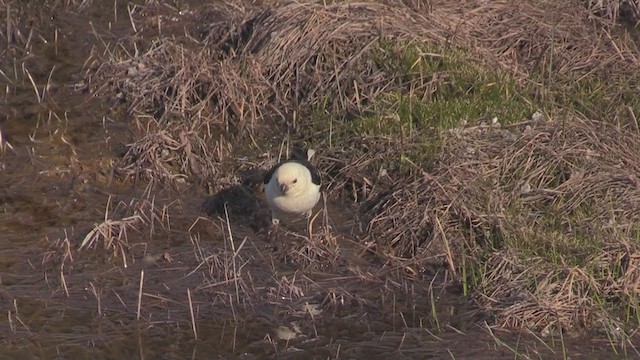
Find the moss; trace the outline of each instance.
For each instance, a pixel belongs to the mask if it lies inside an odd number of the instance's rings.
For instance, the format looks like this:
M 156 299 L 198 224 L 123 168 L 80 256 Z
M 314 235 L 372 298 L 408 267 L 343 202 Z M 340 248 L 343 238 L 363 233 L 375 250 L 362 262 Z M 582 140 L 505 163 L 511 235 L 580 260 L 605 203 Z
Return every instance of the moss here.
M 520 121 L 535 112 L 537 106 L 523 95 L 531 91 L 520 89 L 510 76 L 476 60 L 465 51 L 433 44 L 397 44 L 382 39 L 370 54 L 370 60 L 393 81 L 396 89 L 404 90 L 380 93 L 359 109 L 356 114 L 329 114 L 325 112 L 328 99 L 317 106 L 314 116 L 319 126 L 313 129 L 314 133 L 322 131 L 330 137 L 327 144 L 340 147 L 349 146 L 353 138 L 359 136 L 379 136 L 397 139 L 407 139 L 411 149 L 404 153 L 404 168 L 428 167 L 438 154 L 443 132 L 466 122 L 471 123 L 490 120 L 496 116 L 501 123 L 510 123 Z
M 539 76 L 543 85 L 536 98 L 536 102 L 540 103 L 545 110 L 557 116 L 570 115 L 577 115 L 594 120 L 600 120 L 618 124 L 633 124 L 637 127 L 637 119 L 640 115 L 640 98 L 635 90 L 638 86 L 632 76 L 627 79 L 611 79 L 593 74 L 578 78 L 556 75 L 546 78 Z
M 409 98 L 400 104 L 411 105 L 418 111 L 408 112 L 414 116 L 410 121 L 424 127 L 443 128 L 455 127 L 462 121 L 472 121 L 477 119 L 497 117 L 501 122 L 508 123 L 521 120 L 531 115 L 537 109 L 532 101 L 521 95 L 527 93 L 531 90 L 519 88 L 513 78 L 508 74 L 475 59 L 468 53 L 462 50 L 438 45 L 420 45 L 412 44 L 404 45 L 390 44 L 382 41 L 373 54 L 374 62 L 398 82 L 404 84 L 406 91 L 403 95 Z M 383 96 L 374 103 L 374 109 L 384 108 L 384 104 L 391 103 Z M 408 113 L 399 111 L 399 116 Z

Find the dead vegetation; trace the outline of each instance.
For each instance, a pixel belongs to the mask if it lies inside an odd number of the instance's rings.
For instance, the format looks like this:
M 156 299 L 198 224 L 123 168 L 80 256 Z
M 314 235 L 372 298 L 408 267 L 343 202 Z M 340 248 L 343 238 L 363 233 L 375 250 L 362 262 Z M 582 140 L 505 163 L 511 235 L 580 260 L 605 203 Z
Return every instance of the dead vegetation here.
M 636 0 L 587 0 L 585 1 L 587 8 L 593 11 L 597 14 L 613 20 L 618 20 L 627 21 L 631 23 L 637 23 L 640 19 L 640 1 Z
M 640 101 L 634 91 L 640 84 L 638 47 L 608 19 L 590 17 L 590 11 L 578 2 L 469 1 L 462 5 L 433 1 L 429 12 L 377 3 L 341 3 L 331 4 L 290 3 L 262 8 L 239 18 L 177 40 L 168 37 L 157 40 L 133 57 L 126 43 L 111 44 L 105 55 L 94 54 L 95 67 L 88 70 L 88 82 L 96 94 L 119 100 L 134 119 L 137 140 L 129 145 L 118 174 L 154 181 L 215 183 L 239 169 L 242 155 L 255 156 L 280 144 L 284 133 L 323 149 L 319 154 L 320 166 L 329 179 L 328 194 L 335 196 L 348 194 L 359 207 L 367 230 L 357 256 L 371 255 L 374 269 L 333 267 L 334 271 L 374 283 L 389 282 L 385 294 L 410 288 L 407 279 L 435 278 L 460 285 L 482 310 L 493 315 L 497 324 L 547 333 L 596 326 L 617 337 L 639 322 L 638 228 L 640 159 L 634 152 L 640 145 L 637 132 Z M 447 62 L 449 48 L 472 55 L 475 65 L 499 70 L 519 85 L 518 97 L 541 108 L 548 117 L 498 119 L 459 119 L 472 123 L 449 129 L 450 124 L 426 124 L 404 137 L 339 135 L 332 126 L 349 128 L 378 107 L 381 96 L 399 94 L 429 105 L 444 97 L 442 89 L 451 89 L 450 98 L 476 91 L 476 85 L 457 90 L 450 71 L 421 72 L 420 61 Z M 241 270 L 261 257 L 231 248 L 219 254 L 199 257 L 202 268 L 223 269 L 224 277 L 207 279 L 220 303 L 230 304 L 245 294 L 247 304 L 263 285 Z M 268 257 L 291 262 L 307 271 L 316 271 L 320 262 L 343 265 L 354 252 L 344 251 L 325 223 L 320 243 L 298 243 L 283 257 Z M 288 279 L 282 282 L 293 299 L 302 299 L 297 285 Z M 406 63 L 408 47 L 414 50 L 416 61 Z M 391 120 L 406 121 L 399 113 Z
M 550 328 L 564 329 L 596 323 L 609 332 L 623 328 L 620 318 L 638 316 L 638 267 L 634 262 L 640 252 L 638 241 L 640 198 L 638 178 L 640 160 L 635 150 L 640 144 L 640 136 L 605 123 L 574 120 L 566 124 L 534 120 L 512 128 L 456 129 L 445 139 L 440 159 L 429 173 L 424 173 L 412 181 L 400 180 L 373 206 L 368 237 L 379 244 L 379 253 L 390 261 L 400 263 L 416 272 L 429 263 L 444 264 L 462 282 L 472 282 L 477 291 L 475 298 L 481 308 L 492 311 L 500 323 L 506 326 L 536 329 L 548 332 Z M 459 274 L 470 263 L 480 264 L 481 270 L 475 274 Z M 615 313 L 605 307 L 606 302 L 616 306 L 623 313 Z
M 121 201 L 111 209 L 111 199 L 110 197 L 105 210 L 104 221 L 95 225 L 84 237 L 77 250 L 95 250 L 99 253 L 107 255 L 113 259 L 120 259 L 124 268 L 128 266 L 131 246 L 128 233 L 133 232 L 139 232 L 143 229 L 148 230 L 147 237 L 155 236 L 160 229 L 165 230 L 170 229 L 169 209 L 170 205 L 156 206 L 154 199 L 133 199 L 128 203 Z
M 254 146 L 275 145 L 280 141 L 265 143 L 257 138 L 259 130 L 276 129 L 296 132 L 317 120 L 317 114 L 336 119 L 357 117 L 370 111 L 380 111 L 376 106 L 382 94 L 405 94 L 428 103 L 443 89 L 453 87 L 447 70 L 424 73 L 416 63 L 402 63 L 407 47 L 416 47 L 418 59 L 446 59 L 445 48 L 462 49 L 477 56 L 485 66 L 501 68 L 512 75 L 524 88 L 526 100 L 541 103 L 555 111 L 565 111 L 574 115 L 625 124 L 637 122 L 635 115 L 640 107 L 632 92 L 639 84 L 637 48 L 630 39 L 617 36 L 614 23 L 596 18 L 585 20 L 589 12 L 577 2 L 549 3 L 468 2 L 463 6 L 433 2 L 431 12 L 415 12 L 403 6 L 390 6 L 378 3 L 339 3 L 331 5 L 292 3 L 255 10 L 243 18 L 224 6 L 203 12 L 204 21 L 221 11 L 232 20 L 193 30 L 193 35 L 179 40 L 163 37 L 151 43 L 145 51 L 133 56 L 129 50 L 131 39 L 110 45 L 106 56 L 96 53 L 88 73 L 89 85 L 96 93 L 124 103 L 138 123 L 139 140 L 132 144 L 121 168 L 128 175 L 157 179 L 205 182 L 221 173 L 232 150 L 228 136 L 243 138 Z M 156 147 L 171 154 L 157 154 Z
M 186 44 L 166 38 L 155 41 L 141 56 L 133 57 L 125 49 L 127 44 L 114 44 L 108 54 L 108 61 L 101 60 L 89 72 L 89 82 L 98 95 L 108 96 L 119 102 L 125 101 L 128 111 L 150 115 L 136 116 L 142 137 L 131 146 L 121 169 L 125 174 L 157 180 L 187 176 L 197 181 L 205 181 L 220 174 L 222 161 L 229 155 L 228 136 L 239 137 L 257 146 L 256 131 L 267 128 L 295 129 L 322 103 L 323 110 L 338 114 L 362 111 L 364 106 L 384 91 L 403 91 L 409 87 L 416 87 L 417 83 L 407 84 L 395 73 L 390 73 L 372 63 L 370 55 L 381 40 L 410 42 L 418 37 L 444 42 L 444 29 L 437 32 L 423 26 L 407 10 L 373 3 L 362 3 L 355 6 L 306 4 L 293 4 L 255 11 L 235 26 L 213 26 L 201 41 L 190 37 Z M 411 91 L 427 93 L 430 83 L 426 83 Z M 164 148 L 170 159 L 158 155 L 157 147 Z M 377 27 L 369 26 L 376 21 Z

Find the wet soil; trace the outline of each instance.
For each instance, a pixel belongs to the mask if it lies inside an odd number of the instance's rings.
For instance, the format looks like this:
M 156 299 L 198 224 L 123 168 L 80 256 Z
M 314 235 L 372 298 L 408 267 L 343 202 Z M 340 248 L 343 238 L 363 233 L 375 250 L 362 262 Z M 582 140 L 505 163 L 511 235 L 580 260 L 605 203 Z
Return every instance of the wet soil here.
M 312 255 L 297 234 L 304 224 L 291 224 L 278 250 L 240 216 L 227 222 L 202 212 L 202 205 L 208 195 L 203 187 L 186 185 L 178 189 L 114 179 L 112 170 L 131 137 L 127 116 L 115 113 L 78 87 L 89 52 L 99 45 L 94 32 L 117 37 L 131 33 L 126 6 L 118 5 L 119 17 L 114 21 L 113 6 L 95 2 L 82 12 L 49 6 L 26 8 L 23 16 L 39 15 L 36 34 L 29 44 L 18 41 L 6 45 L 21 50 L 3 52 L 2 72 L 10 75 L 0 80 L 7 90 L 2 95 L 0 124 L 5 145 L 0 156 L 0 312 L 6 315 L 0 324 L 0 358 L 71 358 L 76 359 L 125 358 L 312 358 L 560 358 L 568 354 L 571 358 L 627 357 L 623 353 L 613 354 L 606 339 L 542 339 L 510 332 L 492 333 L 458 293 L 442 289 L 428 293 L 429 282 L 410 281 L 399 286 L 414 287 L 405 294 L 383 291 L 399 285 L 381 281 L 377 287 L 360 279 L 367 277 L 367 260 L 357 237 L 358 230 L 349 204 L 330 202 L 326 214 L 338 240 L 326 246 L 327 251 L 353 252 L 351 263 L 303 272 L 297 266 Z M 78 249 L 95 225 L 107 219 L 133 214 L 129 210 L 143 202 L 153 203 L 151 213 L 161 214 L 153 225 L 128 228 L 125 261 L 110 250 Z M 179 24 L 182 13 L 167 7 L 161 9 Z M 37 98 L 28 74 L 32 77 L 39 94 Z

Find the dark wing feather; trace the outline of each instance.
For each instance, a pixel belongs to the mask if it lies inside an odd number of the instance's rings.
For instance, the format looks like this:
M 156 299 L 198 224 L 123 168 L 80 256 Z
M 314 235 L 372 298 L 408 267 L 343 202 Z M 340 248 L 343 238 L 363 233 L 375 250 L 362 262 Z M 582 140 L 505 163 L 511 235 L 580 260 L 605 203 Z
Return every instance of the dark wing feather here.
M 271 168 L 265 175 L 263 179 L 263 184 L 266 185 L 269 183 L 272 177 L 275 172 L 284 162 L 280 162 Z
M 294 162 L 296 162 L 303 165 L 304 166 L 310 171 L 312 180 L 313 183 L 319 186 L 321 185 L 321 177 L 320 173 L 317 168 L 313 165 L 307 160 L 297 159 L 293 160 L 289 160 L 289 161 Z

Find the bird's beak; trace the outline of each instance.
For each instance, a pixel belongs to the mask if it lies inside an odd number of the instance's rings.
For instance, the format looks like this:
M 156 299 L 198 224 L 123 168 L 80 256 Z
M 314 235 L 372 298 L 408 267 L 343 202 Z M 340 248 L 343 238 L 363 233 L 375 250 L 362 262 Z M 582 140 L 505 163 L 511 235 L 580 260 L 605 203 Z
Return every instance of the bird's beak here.
M 281 192 L 284 196 L 288 192 L 289 188 L 287 184 L 281 184 L 280 186 Z

